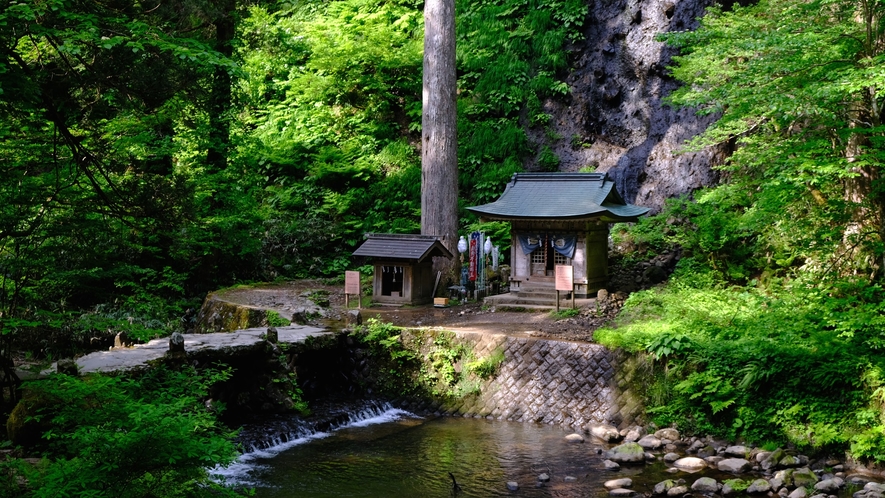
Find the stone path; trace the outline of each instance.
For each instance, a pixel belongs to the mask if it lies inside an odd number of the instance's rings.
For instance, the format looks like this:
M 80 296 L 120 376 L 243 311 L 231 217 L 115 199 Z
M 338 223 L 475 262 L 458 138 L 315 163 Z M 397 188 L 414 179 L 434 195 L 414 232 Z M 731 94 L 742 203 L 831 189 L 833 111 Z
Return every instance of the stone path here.
M 148 362 L 162 357 L 169 350 L 169 338 L 166 337 L 130 347 L 117 348 L 91 353 L 75 360 L 81 373 L 126 371 L 146 367 Z M 245 329 L 226 333 L 192 334 L 184 334 L 185 350 L 190 352 L 204 350 L 233 350 L 251 347 L 263 340 L 260 336 L 266 332 L 267 327 Z M 333 332 L 317 327 L 296 325 L 277 327 L 279 343 L 303 343 L 307 338 L 332 334 Z M 56 370 L 56 363 L 48 370 L 41 372 L 41 376 Z

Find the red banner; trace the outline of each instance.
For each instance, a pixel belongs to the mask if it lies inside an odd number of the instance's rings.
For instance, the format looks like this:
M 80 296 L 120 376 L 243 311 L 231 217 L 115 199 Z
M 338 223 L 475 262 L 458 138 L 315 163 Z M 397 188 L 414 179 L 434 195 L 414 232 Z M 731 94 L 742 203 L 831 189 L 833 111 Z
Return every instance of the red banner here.
M 477 281 L 477 268 L 480 248 L 479 245 L 480 232 L 473 232 L 470 236 L 469 251 L 468 249 L 469 257 L 469 268 L 468 277 L 470 281 Z

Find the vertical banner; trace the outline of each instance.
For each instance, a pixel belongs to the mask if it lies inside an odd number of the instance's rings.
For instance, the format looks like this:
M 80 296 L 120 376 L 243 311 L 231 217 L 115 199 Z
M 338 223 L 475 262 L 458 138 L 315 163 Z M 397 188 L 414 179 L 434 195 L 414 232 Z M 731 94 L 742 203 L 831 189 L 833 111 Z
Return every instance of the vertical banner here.
M 479 245 L 480 236 L 481 236 L 480 232 L 474 232 L 470 234 L 469 251 L 469 280 L 475 282 L 477 279 L 477 267 L 479 256 L 480 258 L 479 252 L 481 249 Z

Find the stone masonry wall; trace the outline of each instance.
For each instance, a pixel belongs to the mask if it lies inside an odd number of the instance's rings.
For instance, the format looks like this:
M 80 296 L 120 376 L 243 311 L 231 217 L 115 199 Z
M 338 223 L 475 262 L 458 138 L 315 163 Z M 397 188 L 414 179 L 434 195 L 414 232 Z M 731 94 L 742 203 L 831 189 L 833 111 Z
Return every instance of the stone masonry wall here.
M 607 423 L 622 428 L 642 422 L 644 409 L 638 396 L 631 390 L 633 371 L 621 356 L 598 344 L 570 342 L 493 334 L 456 332 L 456 339 L 472 348 L 477 358 L 488 358 L 498 349 L 504 352 L 504 361 L 499 365 L 496 375 L 482 384 L 480 394 L 454 400 L 447 400 L 422 408 L 451 415 L 482 417 L 501 420 L 553 424 L 580 429 L 591 423 Z M 405 332 L 403 339 L 407 344 L 410 339 Z

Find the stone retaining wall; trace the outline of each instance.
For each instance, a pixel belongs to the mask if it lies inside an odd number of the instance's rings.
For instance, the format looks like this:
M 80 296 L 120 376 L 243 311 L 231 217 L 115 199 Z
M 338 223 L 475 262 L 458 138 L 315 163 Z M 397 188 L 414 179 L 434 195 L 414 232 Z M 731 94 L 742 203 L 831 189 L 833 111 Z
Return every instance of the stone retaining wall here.
M 644 409 L 639 398 L 631 388 L 634 370 L 626 359 L 598 344 L 570 342 L 492 334 L 455 332 L 457 340 L 472 348 L 477 358 L 490 357 L 497 349 L 504 352 L 504 360 L 499 366 L 495 376 L 482 384 L 480 394 L 426 405 L 421 408 L 453 415 L 484 417 L 501 420 L 555 424 L 578 429 L 592 423 L 608 423 L 621 428 L 643 422 Z M 404 342 L 409 342 L 408 332 L 404 332 Z

